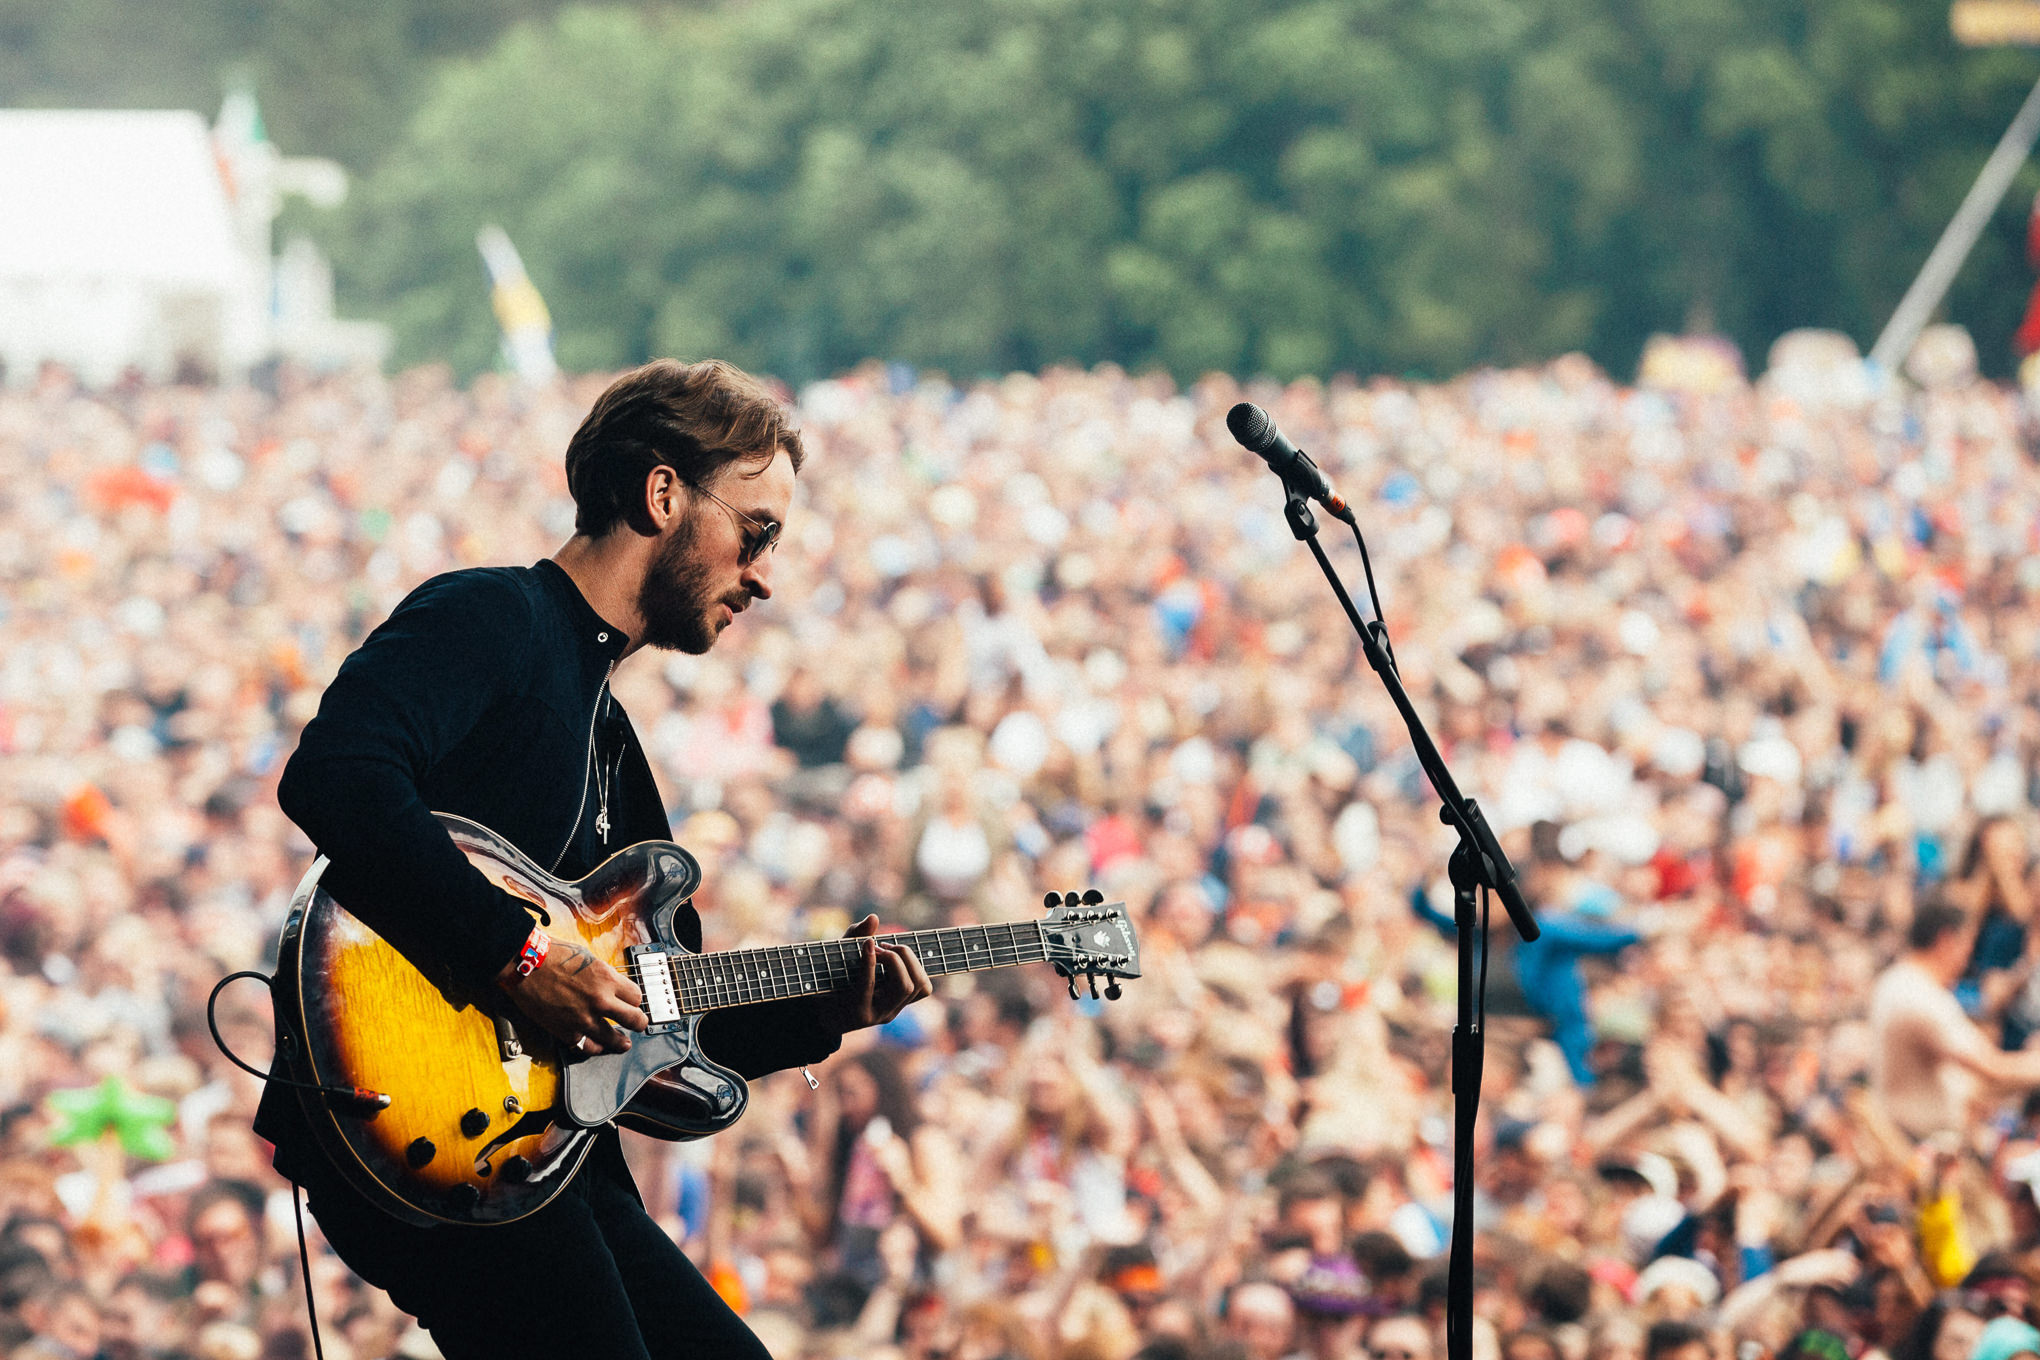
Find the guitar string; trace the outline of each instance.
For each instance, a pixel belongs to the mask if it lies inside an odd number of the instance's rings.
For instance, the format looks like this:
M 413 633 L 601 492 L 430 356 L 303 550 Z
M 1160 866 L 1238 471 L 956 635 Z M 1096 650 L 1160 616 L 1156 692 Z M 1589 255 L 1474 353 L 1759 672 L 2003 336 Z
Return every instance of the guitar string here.
M 825 992 L 848 976 L 862 945 L 859 940 L 835 939 L 703 955 L 676 955 L 667 961 L 668 974 L 684 1004 L 691 984 L 694 998 L 703 1010 Z M 943 928 L 906 932 L 904 941 L 925 963 L 934 962 L 939 975 L 972 969 L 972 948 L 980 950 L 981 966 L 994 968 L 1044 960 L 1049 956 L 1042 922 Z M 705 972 L 710 960 L 741 960 L 743 966 L 726 968 L 729 977 Z M 824 972 L 813 969 L 808 951 L 821 950 L 828 956 Z M 960 967 L 950 968 L 949 943 L 961 946 Z M 642 986 L 635 958 L 627 962 L 626 974 Z M 810 969 L 806 981 L 798 973 L 804 964 Z M 791 959 L 792 976 L 780 959 Z M 992 934 L 1003 931 L 1004 942 Z
M 709 956 L 682 956 L 668 965 L 678 986 L 712 994 L 711 1001 L 774 999 L 822 990 L 844 977 L 855 956 L 847 941 L 818 941 L 792 945 L 731 952 L 713 957 L 733 962 L 728 978 L 701 972 Z M 964 927 L 912 932 L 905 942 L 940 972 L 952 971 L 949 944 L 953 941 L 960 945 L 962 967 L 970 967 L 969 931 L 1003 930 L 1007 938 L 977 948 L 981 959 L 989 949 L 991 966 L 1036 961 L 1045 956 L 1038 925 L 1003 923 L 994 927 Z M 826 978 L 814 969 L 808 951 L 811 947 L 828 951 L 830 967 Z M 1031 933 L 1034 939 L 1015 938 Z

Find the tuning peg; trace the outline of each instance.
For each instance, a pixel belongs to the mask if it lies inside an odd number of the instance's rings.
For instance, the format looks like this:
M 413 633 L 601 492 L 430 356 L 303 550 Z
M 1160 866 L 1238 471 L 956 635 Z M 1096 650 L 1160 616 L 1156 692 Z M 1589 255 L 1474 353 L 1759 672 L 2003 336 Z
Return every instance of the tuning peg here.
M 1123 991 L 1118 980 L 1110 980 L 1105 989 L 1105 997 L 1109 1000 L 1116 1001 L 1122 997 Z
M 1096 972 L 1087 974 L 1087 979 L 1090 987 L 1091 999 L 1099 999 L 1100 994 Z
M 1053 910 L 1061 906 L 1062 902 L 1061 894 L 1051 891 L 1044 896 L 1044 909 Z
M 1068 991 L 1070 999 L 1074 1001 L 1079 999 L 1079 994 L 1075 977 L 1071 976 L 1068 980 Z
M 1086 905 L 1097 905 L 1103 903 L 1104 895 L 1100 889 L 1091 888 L 1084 891 L 1081 898 L 1082 903 Z

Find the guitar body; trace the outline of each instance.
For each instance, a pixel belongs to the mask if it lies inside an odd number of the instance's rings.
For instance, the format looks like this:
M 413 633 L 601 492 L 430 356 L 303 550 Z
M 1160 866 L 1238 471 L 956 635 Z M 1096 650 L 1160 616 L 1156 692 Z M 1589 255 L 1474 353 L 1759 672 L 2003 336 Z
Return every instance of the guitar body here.
M 490 1224 L 522 1218 L 548 1203 L 568 1183 L 592 1146 L 592 1131 L 612 1121 L 667 1139 L 702 1137 L 735 1123 L 749 1100 L 743 1078 L 704 1057 L 697 1042 L 701 1014 L 680 1014 L 635 1036 L 627 1053 L 584 1056 L 558 1045 L 500 994 L 473 997 L 444 988 L 322 889 L 323 857 L 300 883 L 283 931 L 278 974 L 281 1047 L 304 1046 L 296 1061 L 302 1080 L 387 1094 L 389 1107 L 363 1114 L 313 1091 L 297 1092 L 326 1154 L 357 1189 L 378 1206 L 409 1223 Z M 493 832 L 467 820 L 438 813 L 457 846 L 491 881 L 530 904 L 534 917 L 553 938 L 577 943 L 625 975 L 636 978 L 638 961 L 687 956 L 672 934 L 675 911 L 700 885 L 700 866 L 683 848 L 668 842 L 647 842 L 624 849 L 576 883 L 554 878 Z
M 295 894 L 281 940 L 277 977 L 278 1053 L 300 1081 L 387 1098 L 387 1106 L 301 1087 L 296 1092 L 326 1156 L 367 1199 L 406 1223 L 488 1225 L 521 1219 L 547 1204 L 573 1178 L 602 1126 L 615 1123 L 669 1140 L 708 1136 L 736 1122 L 749 1102 L 744 1079 L 704 1055 L 697 1041 L 702 1018 L 715 1010 L 857 986 L 865 942 L 850 937 L 696 955 L 675 940 L 674 915 L 701 884 L 699 864 L 677 844 L 654 840 L 623 849 L 578 881 L 558 880 L 486 827 L 442 812 L 437 818 L 472 865 L 526 906 L 553 939 L 575 943 L 640 985 L 647 1027 L 624 1053 L 585 1055 L 556 1043 L 494 986 L 474 996 L 427 977 L 401 949 L 335 900 L 321 884 L 327 860 L 316 861 Z M 1119 979 L 1140 976 L 1138 943 L 1123 906 L 1092 892 L 1047 895 L 1045 920 L 948 927 L 894 935 L 933 976 L 1039 962 L 1053 966 L 1071 985 L 1108 977 L 1107 998 L 1119 996 Z

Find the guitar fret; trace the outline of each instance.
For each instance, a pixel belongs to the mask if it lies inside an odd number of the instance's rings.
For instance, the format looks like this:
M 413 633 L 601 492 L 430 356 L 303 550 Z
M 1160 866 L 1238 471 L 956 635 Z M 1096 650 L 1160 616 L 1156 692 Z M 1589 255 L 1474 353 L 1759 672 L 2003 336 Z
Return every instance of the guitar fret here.
M 823 994 L 840 988 L 857 976 L 863 964 L 863 939 L 838 937 L 769 947 L 679 956 L 668 961 L 684 1011 L 696 1013 L 765 1001 Z M 992 969 L 1048 959 L 1046 937 L 1040 923 L 1021 922 L 924 929 L 892 935 L 891 941 L 912 950 L 931 976 Z

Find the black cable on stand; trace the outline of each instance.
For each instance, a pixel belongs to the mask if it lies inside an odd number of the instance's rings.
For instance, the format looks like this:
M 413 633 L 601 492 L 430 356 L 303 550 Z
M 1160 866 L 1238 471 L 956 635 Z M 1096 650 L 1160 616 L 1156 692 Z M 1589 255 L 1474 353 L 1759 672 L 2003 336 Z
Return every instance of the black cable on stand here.
M 1470 1357 L 1474 1227 L 1472 1214 L 1475 1173 L 1474 1144 L 1484 1063 L 1484 1015 L 1488 951 L 1487 892 L 1464 838 L 1447 860 L 1454 891 L 1458 979 L 1457 1014 L 1451 1051 L 1454 1122 L 1453 1230 L 1448 1261 L 1447 1360 L 1466 1360 Z M 1476 938 L 1481 963 L 1477 983 L 1473 964 Z M 1476 892 L 1482 907 L 1477 937 L 1475 929 Z
M 1282 480 L 1286 495 L 1285 516 L 1295 537 L 1308 545 L 1361 641 L 1364 654 L 1402 716 L 1422 768 L 1442 800 L 1440 819 L 1459 830 L 1459 843 L 1447 863 L 1454 890 L 1458 956 L 1458 1006 L 1452 1049 L 1452 1088 L 1455 1101 L 1453 1227 L 1448 1269 L 1447 1360 L 1471 1360 L 1474 1141 L 1484 1054 L 1484 998 L 1486 979 L 1486 904 L 1489 891 L 1498 896 L 1523 941 L 1535 941 L 1540 933 L 1508 860 L 1477 804 L 1462 794 L 1402 685 L 1388 642 L 1369 563 L 1366 574 L 1376 619 L 1363 620 L 1317 538 L 1317 521 L 1308 501 L 1314 499 L 1353 529 L 1366 563 L 1366 549 L 1350 509 L 1310 458 L 1284 438 L 1261 408 L 1242 402 L 1228 413 L 1227 424 L 1241 444 L 1262 457 Z M 1481 961 L 1477 978 L 1474 967 L 1476 947 Z

